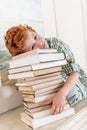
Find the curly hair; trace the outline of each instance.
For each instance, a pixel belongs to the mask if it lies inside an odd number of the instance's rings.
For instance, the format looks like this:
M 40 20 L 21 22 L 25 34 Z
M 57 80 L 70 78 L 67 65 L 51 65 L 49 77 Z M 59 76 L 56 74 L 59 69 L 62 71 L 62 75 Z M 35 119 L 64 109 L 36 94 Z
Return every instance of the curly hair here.
M 33 28 L 27 25 L 23 26 L 21 25 L 17 25 L 19 26 L 14 26 L 10 28 L 9 29 L 6 33 L 6 34 L 4 38 L 5 44 L 9 51 L 12 55 L 12 56 L 16 56 L 17 55 L 25 52 L 25 48 L 24 43 L 27 38 L 27 31 L 31 31 L 36 32 Z

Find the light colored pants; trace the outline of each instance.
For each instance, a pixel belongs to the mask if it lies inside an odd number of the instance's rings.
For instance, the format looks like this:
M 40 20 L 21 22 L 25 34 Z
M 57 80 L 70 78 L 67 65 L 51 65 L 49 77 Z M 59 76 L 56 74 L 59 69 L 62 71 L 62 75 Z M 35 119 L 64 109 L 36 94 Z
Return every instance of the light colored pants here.
M 77 103 L 81 100 L 85 98 L 87 96 L 87 92 L 83 89 L 83 90 L 78 86 L 83 84 L 80 83 L 76 85 L 75 86 L 69 94 L 68 93 L 67 99 L 70 105 L 71 106 L 75 105 Z

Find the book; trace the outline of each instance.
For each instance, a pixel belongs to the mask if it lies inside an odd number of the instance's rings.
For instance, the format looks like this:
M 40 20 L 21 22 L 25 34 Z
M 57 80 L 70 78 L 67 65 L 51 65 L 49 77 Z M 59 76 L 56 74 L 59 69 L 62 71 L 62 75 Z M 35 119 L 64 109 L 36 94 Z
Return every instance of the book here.
M 33 118 L 37 118 L 43 116 L 50 114 L 50 110 L 52 105 L 43 105 L 45 106 L 41 106 L 36 108 L 30 109 L 24 106 L 24 112 L 28 114 L 29 116 Z
M 20 73 L 8 74 L 8 76 L 9 80 L 18 79 L 29 77 L 34 77 L 34 75 L 33 71 L 29 71 L 27 72 L 28 71 Z
M 33 71 L 29 71 L 17 73 L 12 74 L 8 74 L 8 78 L 11 79 L 19 79 L 29 77 L 33 77 L 47 74 L 57 72 L 62 71 L 62 66 L 57 66 L 59 67 L 54 67 L 46 69 L 37 70 Z
M 76 113 L 75 112 L 74 108 L 71 108 L 64 110 L 62 113 L 54 115 L 49 115 L 42 117 L 34 119 L 33 119 L 28 115 L 25 113 L 24 112 L 20 114 L 21 116 L 21 120 L 27 124 L 29 126 L 34 129 L 42 126 L 56 121 L 64 118 L 72 115 Z
M 51 62 L 42 63 L 31 65 L 30 65 L 19 67 L 8 69 L 9 74 L 21 72 L 35 70 L 42 69 L 49 68 L 57 66 L 59 66 L 67 64 L 67 61 L 65 59 L 63 60 Z
M 12 59 L 7 62 L 9 64 L 9 68 L 13 68 L 20 67 L 28 65 L 40 63 L 49 62 L 61 60 L 64 60 L 65 58 L 65 57 L 64 53 L 50 53 L 46 54 L 38 54 L 28 55 L 17 59 L 13 59 L 12 61 Z
M 27 102 L 23 101 L 23 105 L 29 109 L 32 109 L 37 108 L 42 106 L 46 106 L 48 104 L 44 103 L 48 100 L 43 100 L 45 101 L 36 102 L 38 103 Z M 66 99 L 66 104 L 68 104 L 67 100 Z
M 40 92 L 36 91 L 38 92 L 37 94 L 35 90 L 34 92 L 32 91 L 28 92 L 22 91 L 21 94 L 23 97 L 27 97 L 29 95 L 33 95 L 33 97 L 38 97 L 46 95 L 53 93 L 57 93 L 60 89 L 60 87 L 59 87 L 46 91 L 45 89 L 45 92 Z M 48 86 L 48 88 L 49 88 L 49 87 Z
M 57 76 L 61 75 L 61 72 L 56 72 L 48 74 L 35 77 L 29 77 L 31 78 L 25 77 L 27 78 L 17 79 L 16 85 L 18 82 L 18 84 L 23 83 L 27 84 L 25 83 L 27 82 L 31 82 L 44 79 L 45 77 L 45 79 L 48 78 Z M 24 86 L 26 86 L 25 84 Z M 19 86 L 20 86 L 20 85 L 19 84 Z
M 63 85 L 52 85 L 54 86 L 50 86 L 43 89 L 39 89 L 34 91 L 27 91 L 23 90 L 23 91 L 18 90 L 23 94 L 28 95 L 32 95 L 37 96 L 41 94 L 41 95 L 44 94 L 48 94 L 52 92 L 58 91 L 62 86 Z
M 47 82 L 52 81 L 57 79 L 61 79 L 62 77 L 62 75 L 54 75 L 54 76 L 43 78 L 39 77 L 41 78 L 36 80 L 31 80 L 27 82 L 28 81 L 25 82 L 21 82 L 23 83 L 20 82 L 18 82 L 14 85 L 19 86 L 24 86 L 22 87 L 27 86 L 38 84 Z
M 57 130 L 66 130 L 64 129 L 69 130 L 67 129 L 72 130 L 70 129 L 75 130 L 86 130 L 87 126 L 87 106 L 84 107 L 78 112 L 69 119 L 65 121 L 63 125 L 57 128 Z M 85 124 L 86 126 L 84 129 Z
M 50 115 L 50 113 L 52 105 L 44 105 L 46 106 L 41 106 L 36 108 L 30 109 L 29 109 L 26 107 L 24 107 L 25 113 L 29 115 L 31 117 L 35 119 L 36 118 L 42 117 L 45 116 Z M 70 108 L 69 104 L 66 104 L 64 108 L 65 111 L 67 109 Z
M 8 69 L 8 73 L 10 74 L 17 73 L 21 72 L 30 71 L 32 70 L 32 66 L 31 65 L 27 65 L 27 66 L 18 67 L 10 69 Z
M 23 105 L 27 107 L 29 109 L 33 109 L 39 107 L 47 105 L 45 104 L 46 100 L 42 101 L 36 103 L 28 102 L 23 101 Z
M 42 63 L 30 65 L 32 66 L 32 70 L 37 70 L 49 68 L 59 66 L 66 65 L 67 63 L 66 59 L 62 60 L 51 62 Z
M 53 96 L 57 94 L 56 93 L 52 93 L 50 94 L 38 97 L 35 97 L 31 95 L 32 96 L 29 95 L 23 98 L 24 101 L 29 102 L 34 102 L 32 103 L 43 101 L 49 99 Z
M 62 73 L 62 66 L 56 66 L 58 67 L 46 68 L 48 69 L 35 70 L 33 71 L 35 76 L 38 76 L 48 74 L 56 72 L 60 72 L 61 71 Z
M 46 53 L 44 54 L 48 53 L 46 54 L 51 53 L 57 53 L 57 49 L 47 48 L 49 49 L 45 48 L 47 49 L 41 49 L 37 48 L 37 49 L 32 50 L 21 54 L 13 57 L 13 59 L 21 58 L 21 57 L 34 54 L 43 54 Z
M 58 79 L 51 81 L 39 84 L 38 84 L 27 86 L 22 87 L 24 86 L 17 86 L 19 91 L 36 91 L 36 90 L 40 91 L 41 88 L 42 89 L 43 88 L 44 89 L 50 86 L 52 86 L 56 85 L 58 87 L 60 82 L 61 83 L 64 81 L 61 79 Z M 38 89 L 39 89 L 39 90 L 38 90 Z

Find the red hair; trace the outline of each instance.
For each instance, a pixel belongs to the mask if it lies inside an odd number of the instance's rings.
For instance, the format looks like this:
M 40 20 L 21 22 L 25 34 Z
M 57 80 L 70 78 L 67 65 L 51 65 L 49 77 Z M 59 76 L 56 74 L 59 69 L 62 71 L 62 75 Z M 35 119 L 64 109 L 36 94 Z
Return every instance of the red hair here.
M 32 27 L 25 25 L 27 26 L 18 25 L 20 26 L 14 26 L 9 29 L 6 33 L 5 38 L 4 36 L 5 42 L 5 44 L 9 51 L 12 55 L 12 56 L 16 56 L 17 55 L 25 52 L 25 48 L 24 43 L 26 41 L 27 37 L 27 31 L 31 31 L 36 32 Z

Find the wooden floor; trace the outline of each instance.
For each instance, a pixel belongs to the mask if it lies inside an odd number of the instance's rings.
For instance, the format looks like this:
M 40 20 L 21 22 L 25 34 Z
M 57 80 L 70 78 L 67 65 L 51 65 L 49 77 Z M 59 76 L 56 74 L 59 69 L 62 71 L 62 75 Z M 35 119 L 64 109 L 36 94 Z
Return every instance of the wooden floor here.
M 23 107 L 19 107 L 21 108 L 18 108 L 9 112 L 6 113 L 2 115 L 0 115 L 0 130 L 31 130 L 31 128 L 24 124 L 20 119 L 20 114 L 23 110 Z M 67 121 L 68 121 L 72 119 L 72 116 L 68 117 L 59 121 L 57 121 L 48 125 L 46 125 L 35 130 L 57 130 L 55 129 L 60 130 L 61 125 L 65 123 Z M 76 105 L 74 106 L 76 113 L 79 112 L 81 111 L 79 110 L 81 110 L 87 106 L 87 98 L 83 100 Z

